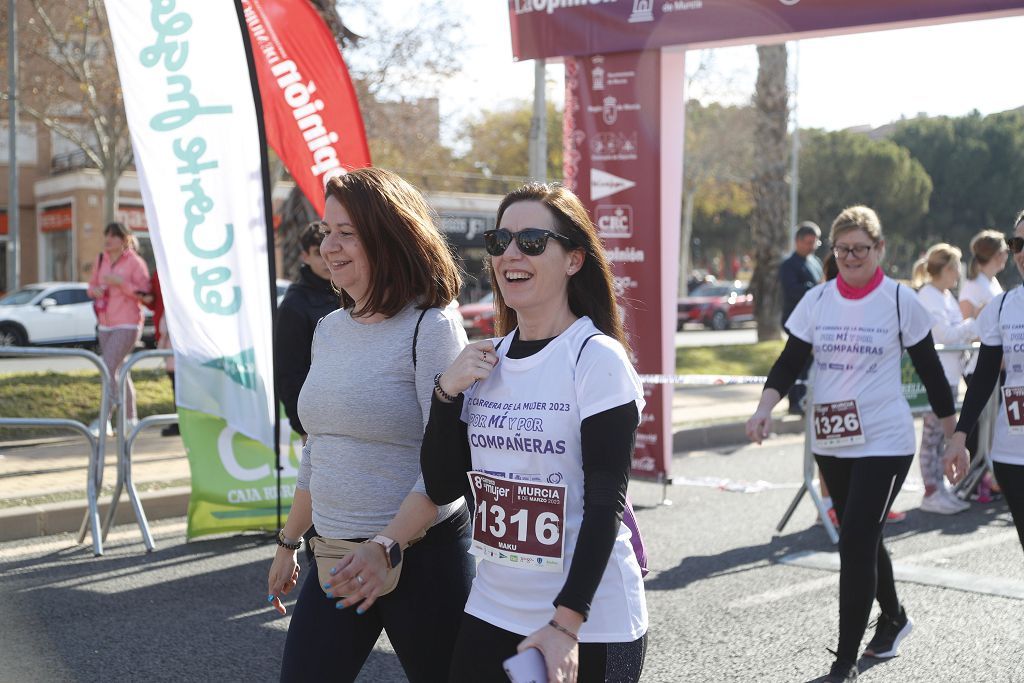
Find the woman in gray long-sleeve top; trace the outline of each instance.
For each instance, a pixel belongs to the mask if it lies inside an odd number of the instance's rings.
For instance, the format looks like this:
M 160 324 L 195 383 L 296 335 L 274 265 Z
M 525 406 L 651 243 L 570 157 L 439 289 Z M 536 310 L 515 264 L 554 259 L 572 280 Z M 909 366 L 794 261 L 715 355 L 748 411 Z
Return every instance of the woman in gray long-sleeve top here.
M 459 273 L 445 240 L 433 224 L 427 204 L 418 191 L 392 172 L 368 167 L 328 181 L 321 252 L 330 269 L 333 285 L 342 292 L 343 307 L 320 320 L 313 338 L 311 367 L 298 399 L 299 416 L 308 433 L 294 499 L 269 576 L 269 601 L 283 615 L 282 597 L 297 584 L 299 569 L 294 553 L 312 522 L 321 538 L 351 541 L 351 552 L 339 561 L 318 556 L 320 579 L 314 569 L 301 588 L 289 628 L 282 665 L 281 680 L 353 680 L 384 628 L 410 681 L 444 681 L 475 566 L 468 552 L 470 517 L 463 500 L 438 507 L 426 496 L 419 465 L 419 452 L 436 375 L 449 365 L 467 341 L 463 328 L 444 308 L 459 291 Z M 388 593 L 384 584 L 396 568 L 402 571 L 396 588 Z

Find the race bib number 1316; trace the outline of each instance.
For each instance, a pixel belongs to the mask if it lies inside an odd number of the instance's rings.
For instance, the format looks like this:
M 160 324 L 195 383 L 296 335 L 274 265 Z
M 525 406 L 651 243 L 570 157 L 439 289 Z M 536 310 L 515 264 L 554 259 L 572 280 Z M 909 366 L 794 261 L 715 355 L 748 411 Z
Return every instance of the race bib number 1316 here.
M 537 571 L 561 571 L 563 560 L 566 486 L 517 480 L 471 471 L 468 475 L 474 495 L 475 505 L 471 553 L 498 564 Z

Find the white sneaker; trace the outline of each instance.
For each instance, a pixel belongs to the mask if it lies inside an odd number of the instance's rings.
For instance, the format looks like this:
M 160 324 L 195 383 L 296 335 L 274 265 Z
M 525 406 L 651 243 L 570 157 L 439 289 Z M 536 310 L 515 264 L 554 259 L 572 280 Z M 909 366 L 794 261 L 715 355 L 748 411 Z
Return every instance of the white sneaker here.
M 942 489 L 939 489 L 930 495 L 925 496 L 922 500 L 920 507 L 921 511 L 938 514 L 952 515 L 963 511 L 967 508 L 962 507 L 956 502 L 942 493 Z
M 971 506 L 969 502 L 962 500 L 955 494 L 953 490 L 946 486 L 943 486 L 937 491 L 947 497 L 953 506 L 957 507 L 959 510 L 964 511 L 969 510 Z

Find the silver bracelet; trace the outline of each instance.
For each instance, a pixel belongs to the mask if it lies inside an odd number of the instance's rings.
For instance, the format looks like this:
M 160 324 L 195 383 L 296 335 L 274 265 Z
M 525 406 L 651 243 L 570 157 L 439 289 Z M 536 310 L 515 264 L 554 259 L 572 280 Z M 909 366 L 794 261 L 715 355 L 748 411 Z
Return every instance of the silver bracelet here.
M 551 619 L 548 623 L 549 626 L 566 635 L 570 637 L 574 641 L 578 642 L 579 639 L 577 634 L 574 633 L 565 627 L 558 623 L 555 619 Z

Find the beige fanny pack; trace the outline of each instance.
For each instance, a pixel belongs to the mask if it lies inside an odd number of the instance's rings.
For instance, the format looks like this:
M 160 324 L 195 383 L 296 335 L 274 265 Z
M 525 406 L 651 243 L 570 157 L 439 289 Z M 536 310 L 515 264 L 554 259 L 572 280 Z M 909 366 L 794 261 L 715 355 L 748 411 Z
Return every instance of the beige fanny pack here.
M 342 539 L 332 539 L 316 536 L 311 539 L 310 544 L 317 561 L 318 576 L 321 588 L 332 578 L 330 571 L 339 561 L 353 552 L 364 543 Z M 396 567 L 388 569 L 383 586 L 377 596 L 383 596 L 393 591 L 397 586 L 401 573 L 403 562 Z M 408 543 L 408 547 L 421 540 L 425 535 L 425 530 Z M 335 595 L 333 597 L 347 597 Z

